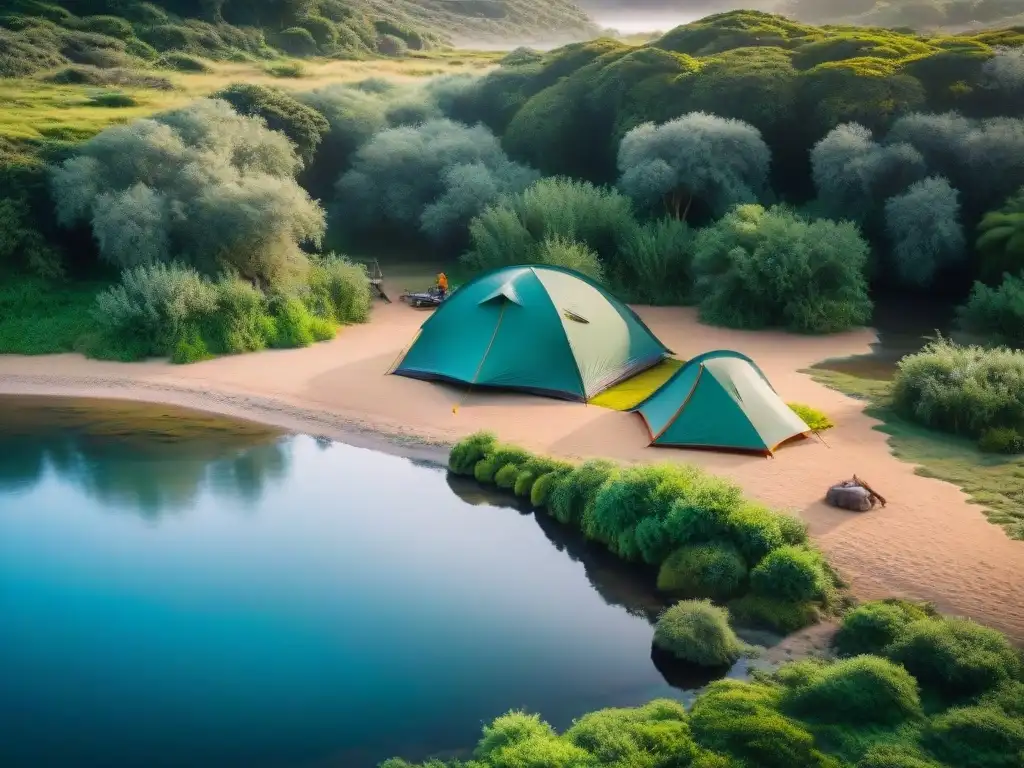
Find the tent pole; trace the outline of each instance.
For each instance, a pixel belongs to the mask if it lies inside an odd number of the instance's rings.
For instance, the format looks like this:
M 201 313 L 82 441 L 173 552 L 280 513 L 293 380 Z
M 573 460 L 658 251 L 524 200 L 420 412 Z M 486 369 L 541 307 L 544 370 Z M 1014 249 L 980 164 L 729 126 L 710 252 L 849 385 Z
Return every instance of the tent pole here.
M 509 301 L 505 301 L 502 306 L 495 328 L 489 343 L 474 374 L 474 376 L 462 397 L 452 408 L 452 413 L 457 414 L 459 409 L 465 402 L 469 395 L 472 388 L 476 381 L 496 338 L 499 329 L 503 318 L 505 309 Z

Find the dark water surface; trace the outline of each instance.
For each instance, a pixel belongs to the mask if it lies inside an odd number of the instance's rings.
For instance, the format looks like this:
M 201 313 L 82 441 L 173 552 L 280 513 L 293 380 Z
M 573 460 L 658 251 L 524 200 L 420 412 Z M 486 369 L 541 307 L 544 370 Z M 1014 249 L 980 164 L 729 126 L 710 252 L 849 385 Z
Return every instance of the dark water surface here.
M 339 766 L 365 768 L 395 753 L 413 758 L 475 744 L 482 723 L 514 707 L 538 711 L 559 727 L 594 707 L 639 704 L 655 696 L 678 696 L 650 661 L 651 626 L 644 614 L 661 605 L 645 579 L 622 572 L 557 526 L 491 503 L 468 488 L 453 487 L 443 471 L 373 452 L 168 408 L 127 404 L 0 397 L 0 766 L 10 768 Z

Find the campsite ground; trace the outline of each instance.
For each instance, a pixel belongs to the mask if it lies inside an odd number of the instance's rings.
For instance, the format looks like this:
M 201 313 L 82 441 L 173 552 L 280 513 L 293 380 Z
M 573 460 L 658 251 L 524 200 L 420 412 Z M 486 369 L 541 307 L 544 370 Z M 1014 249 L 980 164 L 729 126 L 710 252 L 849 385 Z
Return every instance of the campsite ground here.
M 733 348 L 757 360 L 785 401 L 805 403 L 825 411 L 836 424 L 823 441 L 809 440 L 781 449 L 775 459 L 647 447 L 647 434 L 638 416 L 600 408 L 512 394 L 472 393 L 386 374 L 426 316 L 396 301 L 393 305 L 378 304 L 370 324 L 346 328 L 337 339 L 305 349 L 270 351 L 178 367 L 162 361 L 130 364 L 98 362 L 74 354 L 34 357 L 0 356 L 0 392 L 130 398 L 185 405 L 263 421 L 420 458 L 444 461 L 444 445 L 477 429 L 487 429 L 531 449 L 569 457 L 609 457 L 627 461 L 687 461 L 735 479 L 751 496 L 771 505 L 796 511 L 809 523 L 812 535 L 862 598 L 902 596 L 933 601 L 941 610 L 971 616 L 1024 642 L 1024 546 L 990 523 L 956 486 L 915 474 L 915 466 L 894 457 L 877 421 L 864 413 L 863 404 L 800 373 L 822 359 L 866 353 L 876 336 L 867 329 L 828 337 L 798 337 L 772 332 L 738 332 L 699 325 L 692 309 L 639 307 L 639 313 L 659 337 L 683 359 L 716 348 Z M 859 515 L 825 506 L 821 501 L 827 486 L 857 473 L 888 498 L 888 507 Z M 411 285 L 394 280 L 387 288 L 396 295 Z

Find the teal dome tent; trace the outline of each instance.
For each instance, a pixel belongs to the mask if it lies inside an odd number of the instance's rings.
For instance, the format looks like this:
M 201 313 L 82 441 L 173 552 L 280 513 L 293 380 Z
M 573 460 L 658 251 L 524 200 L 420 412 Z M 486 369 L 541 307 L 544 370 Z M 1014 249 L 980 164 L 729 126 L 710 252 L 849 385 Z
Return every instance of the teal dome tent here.
M 640 414 L 648 428 L 652 445 L 739 451 L 771 455 L 778 446 L 792 439 L 809 436 L 811 429 L 779 397 L 759 367 L 749 358 L 735 351 L 715 350 L 691 359 L 654 393 L 632 409 Z
M 511 266 L 484 273 L 452 293 L 425 323 L 393 373 L 406 377 L 462 383 L 474 386 L 515 390 L 584 402 L 613 385 L 655 365 L 671 354 L 634 312 L 593 281 L 571 270 L 550 266 Z

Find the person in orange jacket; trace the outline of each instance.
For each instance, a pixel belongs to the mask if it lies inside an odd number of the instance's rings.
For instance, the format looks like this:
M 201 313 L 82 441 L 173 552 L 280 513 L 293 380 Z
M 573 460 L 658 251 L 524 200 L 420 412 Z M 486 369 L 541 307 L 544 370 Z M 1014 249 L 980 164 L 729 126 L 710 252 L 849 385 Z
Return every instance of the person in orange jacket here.
M 440 298 L 444 299 L 448 291 L 448 280 L 444 272 L 438 274 L 437 279 L 437 287 Z

